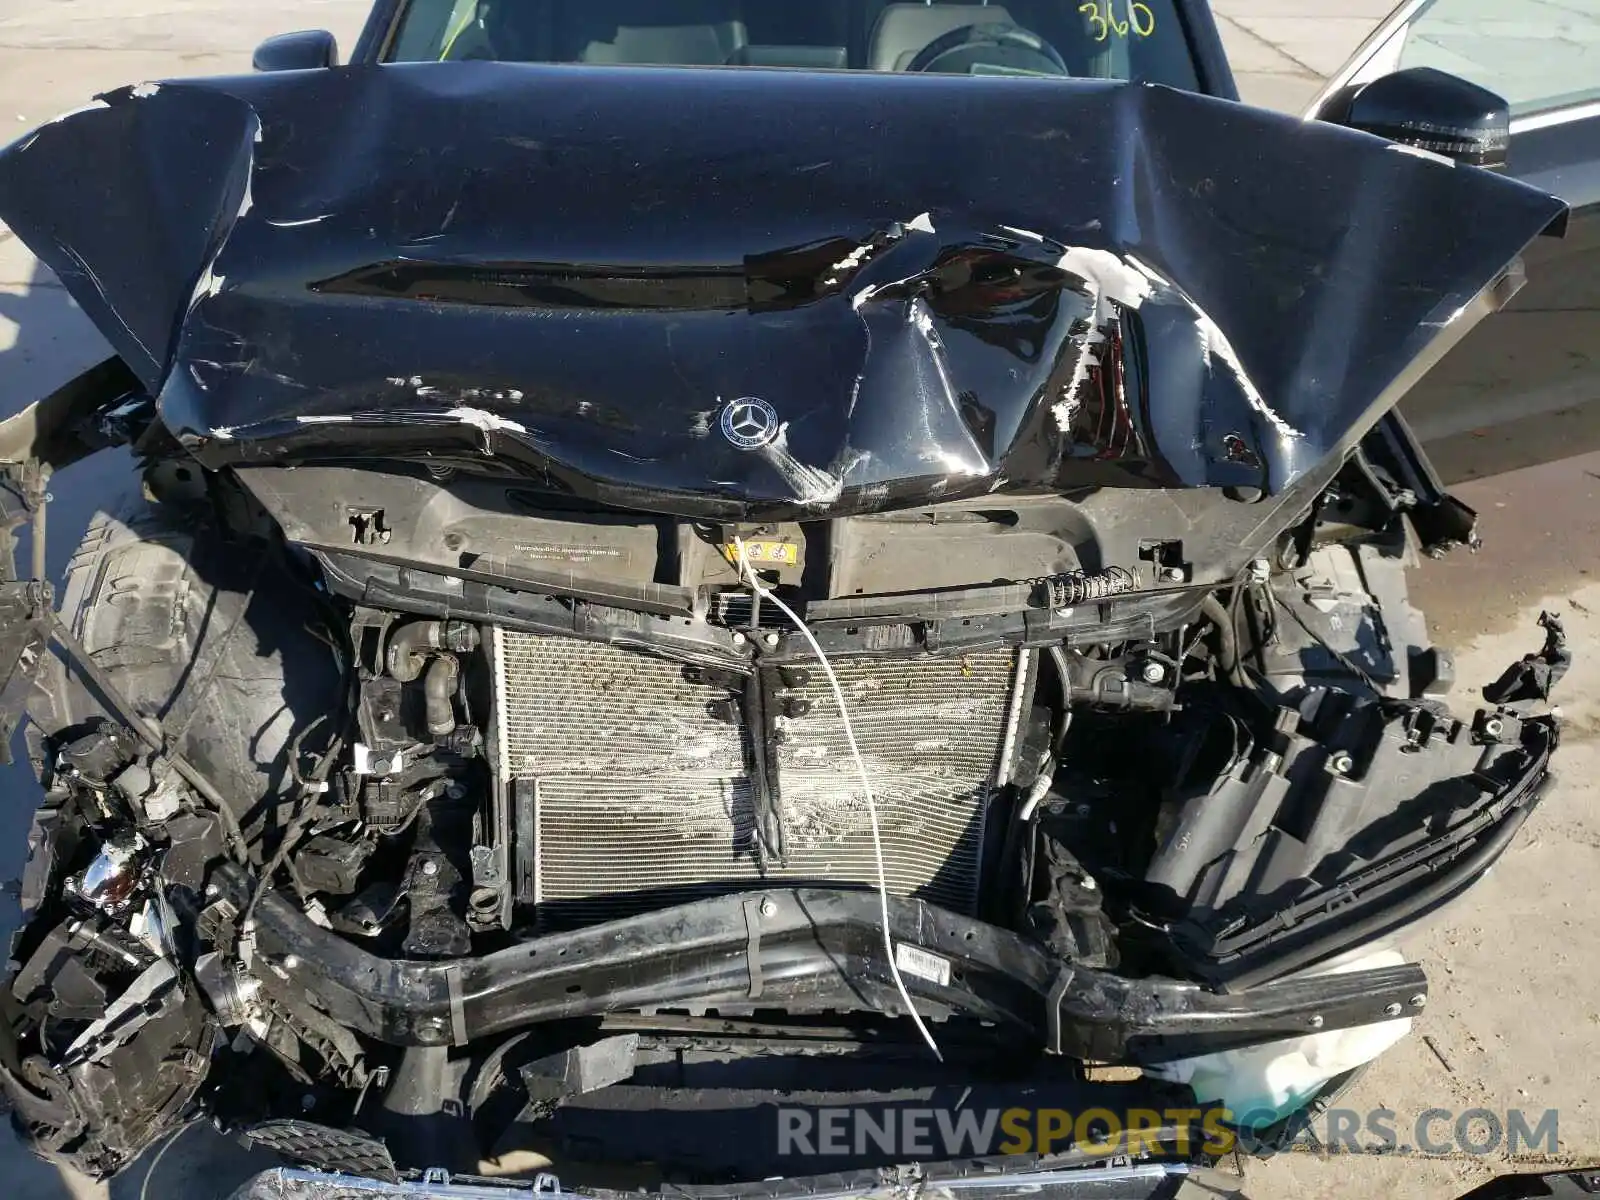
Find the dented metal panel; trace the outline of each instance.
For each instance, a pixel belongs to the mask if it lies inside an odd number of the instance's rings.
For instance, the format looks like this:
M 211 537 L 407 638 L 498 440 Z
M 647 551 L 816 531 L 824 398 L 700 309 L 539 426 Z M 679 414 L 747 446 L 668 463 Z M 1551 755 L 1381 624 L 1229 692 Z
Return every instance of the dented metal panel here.
M 1511 180 L 1415 156 L 1373 137 L 1155 87 L 1101 82 L 753 71 L 609 70 L 475 63 L 358 68 L 133 88 L 44 129 L 0 155 L 0 216 L 50 264 L 160 398 L 161 416 L 205 463 L 298 462 L 356 454 L 443 459 L 528 475 L 553 489 L 615 505 L 701 515 L 837 514 L 1005 489 L 1230 485 L 1278 492 L 1366 429 L 1432 359 L 1510 292 L 1483 292 L 1563 210 L 1561 203 Z

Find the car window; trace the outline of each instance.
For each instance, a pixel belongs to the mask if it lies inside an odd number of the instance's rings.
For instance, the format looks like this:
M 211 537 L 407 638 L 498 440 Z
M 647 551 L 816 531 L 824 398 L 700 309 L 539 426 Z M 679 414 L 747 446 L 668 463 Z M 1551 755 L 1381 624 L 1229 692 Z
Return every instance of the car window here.
M 388 61 L 489 60 L 559 63 L 937 71 L 945 73 L 1135 79 L 1197 91 L 1198 77 L 1186 33 L 1173 0 L 1003 0 L 975 3 L 900 3 L 877 0 L 409 0 L 387 55 Z
M 1600 98 L 1600 0 L 1435 0 L 1411 19 L 1403 36 L 1399 67 L 1432 67 L 1466 78 L 1499 94 L 1509 102 L 1514 116 L 1527 115 Z

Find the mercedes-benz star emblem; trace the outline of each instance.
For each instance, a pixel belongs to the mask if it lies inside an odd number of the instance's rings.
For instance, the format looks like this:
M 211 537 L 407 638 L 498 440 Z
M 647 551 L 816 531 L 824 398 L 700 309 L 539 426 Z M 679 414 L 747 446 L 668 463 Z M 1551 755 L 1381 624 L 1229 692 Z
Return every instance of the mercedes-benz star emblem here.
M 725 438 L 738 449 L 749 450 L 761 448 L 774 441 L 781 429 L 776 410 L 764 400 L 754 397 L 742 397 L 727 405 L 721 414 L 720 427 Z

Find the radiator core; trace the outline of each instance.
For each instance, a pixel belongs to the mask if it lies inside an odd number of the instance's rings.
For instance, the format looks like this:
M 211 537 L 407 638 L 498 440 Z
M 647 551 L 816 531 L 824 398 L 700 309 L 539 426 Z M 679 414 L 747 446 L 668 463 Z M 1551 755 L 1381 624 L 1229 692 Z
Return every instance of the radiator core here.
M 876 886 L 869 815 L 831 689 L 820 667 L 805 665 L 809 678 L 789 692 L 811 705 L 802 717 L 777 717 L 780 803 L 786 833 L 787 861 L 761 863 L 755 841 L 748 753 L 750 734 L 725 688 L 699 683 L 683 665 L 642 652 L 581 640 L 496 630 L 495 664 L 500 771 L 510 787 L 519 841 L 516 857 L 530 867 L 532 894 L 540 925 L 566 927 L 771 883 Z M 1017 655 L 1003 650 L 949 657 L 835 659 L 877 805 L 890 891 L 970 913 L 976 904 L 986 811 L 1013 705 Z

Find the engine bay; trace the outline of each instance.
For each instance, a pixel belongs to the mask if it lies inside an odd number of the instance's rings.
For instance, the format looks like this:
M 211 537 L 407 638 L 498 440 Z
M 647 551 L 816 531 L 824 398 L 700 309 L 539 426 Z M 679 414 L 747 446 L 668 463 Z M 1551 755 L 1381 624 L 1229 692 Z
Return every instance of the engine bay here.
M 1017 500 L 802 526 L 546 516 L 521 535 L 560 551 L 561 577 L 518 578 L 481 543 L 516 535 L 516 518 L 489 532 L 441 501 L 376 511 L 344 486 L 275 533 L 283 492 L 212 479 L 200 493 L 157 468 L 148 477 L 166 515 L 200 530 L 221 510 L 240 574 L 207 567 L 231 589 L 234 621 L 281 655 L 254 700 L 284 751 L 289 785 L 244 808 L 134 710 L 141 678 L 95 649 L 156 613 L 94 607 L 91 593 L 139 562 L 160 577 L 161 541 L 138 540 L 75 601 L 90 611 L 38 711 L 86 715 L 33 738 L 47 797 L 36 818 L 12 986 L 15 1052 L 4 1078 L 34 1139 L 94 1174 L 112 1172 L 190 1104 L 271 1145 L 285 1104 L 306 1118 L 290 1156 L 339 1168 L 357 1135 L 398 1146 L 396 1120 L 480 1128 L 529 1085 L 505 1061 L 544 1063 L 635 1038 L 624 1078 L 646 1078 L 650 1046 L 741 1044 L 733 1056 L 809 1060 L 821 1039 L 870 1061 L 909 1054 L 904 1016 L 954 1065 L 1005 1046 L 996 1069 L 1066 1085 L 1092 1060 L 1143 1066 L 1151 1086 L 1184 1061 L 1301 1032 L 1404 1020 L 1427 999 L 1416 968 L 1382 964 L 1327 977 L 1314 968 L 1365 954 L 1472 884 L 1538 801 L 1557 727 L 1537 711 L 1569 660 L 1558 621 L 1466 721 L 1445 708 L 1452 668 L 1404 593 L 1423 530 L 1464 532 L 1449 499 L 1397 486 L 1377 440 L 1225 588 L 1198 585 L 1178 541 L 1129 541 L 1126 562 L 1084 562 L 1093 510 Z M 547 1133 L 573 1120 L 585 1085 L 528 1118 Z M 195 656 L 225 673 L 234 643 Z M 413 587 L 455 594 L 433 614 Z M 99 693 L 95 716 L 69 697 L 80 685 Z M 318 511 L 347 541 L 309 535 Z M 453 554 L 414 554 L 431 537 Z

